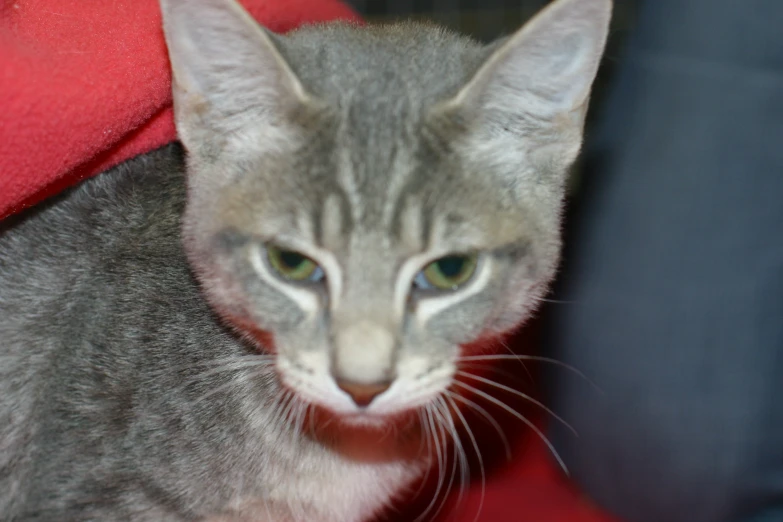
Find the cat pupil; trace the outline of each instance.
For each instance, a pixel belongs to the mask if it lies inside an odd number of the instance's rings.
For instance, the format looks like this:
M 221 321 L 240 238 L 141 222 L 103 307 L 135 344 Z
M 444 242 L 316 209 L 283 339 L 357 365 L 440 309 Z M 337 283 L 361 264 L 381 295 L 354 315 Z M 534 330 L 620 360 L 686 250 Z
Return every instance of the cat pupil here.
M 279 256 L 284 265 L 288 268 L 293 269 L 297 268 L 302 265 L 305 261 L 305 257 L 295 252 L 289 251 L 281 251 Z
M 438 268 L 443 276 L 447 278 L 456 278 L 462 271 L 465 264 L 465 258 L 461 256 L 448 256 L 437 261 Z

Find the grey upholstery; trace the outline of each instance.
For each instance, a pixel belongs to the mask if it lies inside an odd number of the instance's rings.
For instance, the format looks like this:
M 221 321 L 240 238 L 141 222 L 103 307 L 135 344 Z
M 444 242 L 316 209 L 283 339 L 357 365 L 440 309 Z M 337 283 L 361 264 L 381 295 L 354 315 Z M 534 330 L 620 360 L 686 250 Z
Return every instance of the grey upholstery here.
M 623 57 L 597 129 L 588 139 L 583 195 L 570 219 L 569 247 L 556 299 L 567 302 L 550 306 L 546 345 L 557 357 L 587 373 L 603 389 L 603 395 L 566 372 L 553 371 L 555 409 L 576 427 L 579 439 L 553 426 L 554 439 L 580 485 L 601 504 L 630 522 L 783 522 L 783 0 L 648 0 L 642 4 L 637 28 Z

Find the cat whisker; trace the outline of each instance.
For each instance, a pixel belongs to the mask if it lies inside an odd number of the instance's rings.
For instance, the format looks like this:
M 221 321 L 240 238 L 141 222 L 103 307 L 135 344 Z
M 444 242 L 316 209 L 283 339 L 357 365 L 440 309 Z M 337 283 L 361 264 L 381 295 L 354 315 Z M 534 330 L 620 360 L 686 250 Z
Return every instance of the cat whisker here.
M 470 480 L 470 471 L 466 452 L 454 420 L 454 416 L 449 412 L 449 405 L 443 396 L 439 396 L 437 400 L 443 411 L 442 415 L 446 420 L 446 424 L 450 431 L 454 442 L 454 452 L 455 456 L 458 460 L 460 469 L 460 489 L 458 497 L 457 506 L 461 505 L 464 499 L 464 495 Z M 455 467 L 457 462 L 455 459 Z
M 264 505 L 268 520 L 272 520 L 272 516 L 269 507 L 269 503 L 268 501 L 264 501 L 263 505 Z
M 557 304 L 575 304 L 578 302 L 576 301 L 572 301 L 560 300 L 545 298 L 539 298 L 535 301 Z
M 293 404 L 293 408 L 294 416 L 293 414 L 294 430 L 294 439 L 297 440 L 302 437 L 304 420 L 305 416 L 307 413 L 307 407 L 305 403 L 294 398 Z
M 502 354 L 486 354 L 484 355 L 461 356 L 456 359 L 457 363 L 466 362 L 479 362 L 505 360 L 527 360 L 535 362 L 540 362 L 552 364 L 563 368 L 575 374 L 584 380 L 603 395 L 604 392 L 596 383 L 586 376 L 583 372 L 568 364 L 552 358 L 541 356 L 514 354 L 510 355 Z
M 447 443 L 444 432 L 439 420 L 435 415 L 434 408 L 431 404 L 428 407 L 431 421 L 433 425 L 433 431 L 436 435 L 436 439 L 435 439 L 437 446 L 439 466 L 439 475 L 437 487 L 431 504 L 427 509 L 429 512 L 429 510 L 437 500 L 440 493 L 443 489 L 446 483 L 446 465 L 447 463 L 446 444 Z
M 455 480 L 457 472 L 457 467 L 459 463 L 457 451 L 457 439 L 452 439 L 454 455 L 448 482 L 445 486 L 442 498 L 432 516 L 432 520 L 436 520 L 438 516 L 443 509 L 447 502 Z M 447 419 L 448 417 L 448 411 L 445 417 L 440 410 L 439 398 L 432 404 L 433 408 L 433 413 L 438 422 L 439 429 L 444 442 L 444 464 L 448 463 L 445 444 L 447 444 L 449 439 L 448 435 L 454 435 Z M 446 471 L 444 466 L 444 479 Z M 460 496 L 460 502 L 462 495 L 462 490 Z
M 442 497 L 437 509 L 433 514 L 432 519 L 436 520 L 438 516 L 443 509 L 447 502 L 454 485 L 457 471 L 458 461 L 456 457 L 456 447 L 452 441 L 454 458 L 452 458 L 451 469 L 448 481 L 445 486 Z M 437 406 L 433 409 L 435 414 L 439 420 L 439 424 L 444 441 L 444 462 L 448 463 L 448 456 L 445 444 L 449 444 L 449 435 L 448 426 L 440 413 L 439 409 Z
M 494 428 L 497 432 L 504 446 L 507 461 L 512 461 L 512 453 L 510 444 L 506 435 L 499 423 L 491 416 L 487 410 L 473 401 L 453 392 L 446 390 L 446 393 L 450 398 L 455 399 L 463 403 L 467 406 L 473 409 L 483 416 Z
M 282 408 L 282 404 L 286 399 L 285 395 L 274 397 L 271 407 L 271 413 L 269 417 L 269 424 L 277 427 L 280 422 L 280 417 Z
M 531 382 L 535 381 L 530 371 L 525 363 L 523 359 L 517 359 L 520 365 L 523 369 Z M 501 339 L 499 342 L 502 347 L 511 355 L 516 355 L 512 348 L 503 340 Z
M 483 460 L 477 441 L 471 429 L 464 416 L 455 402 L 452 395 L 446 395 L 446 399 L 462 423 L 471 441 L 477 458 L 480 471 L 481 483 L 481 495 L 478 509 L 473 522 L 477 522 L 482 511 L 486 490 L 486 478 Z
M 284 390 L 284 395 L 278 400 L 279 402 L 278 410 L 275 415 L 274 422 L 283 429 L 280 431 L 287 432 L 293 428 L 291 420 L 291 412 L 297 400 L 294 394 L 288 390 Z
M 494 366 L 490 368 L 492 372 L 501 375 L 518 382 L 521 381 L 521 377 L 518 374 L 514 374 L 509 371 Z M 462 363 L 459 367 L 467 368 L 486 369 L 488 366 L 477 363 Z
M 247 369 L 256 369 L 262 367 L 266 368 L 273 365 L 275 361 L 269 360 L 238 360 L 228 362 L 216 367 L 199 373 L 191 377 L 191 379 L 202 379 L 225 372 L 242 370 Z
M 571 431 L 574 435 L 578 437 L 578 434 L 574 428 L 561 417 L 555 413 L 549 408 L 539 401 L 531 396 L 520 391 L 487 378 L 482 377 L 463 371 L 457 371 L 456 374 L 464 377 L 478 381 L 515 395 L 541 408 L 557 420 L 564 426 Z
M 239 366 L 232 366 L 226 365 L 219 367 L 210 369 L 189 377 L 175 389 L 178 391 L 183 391 L 192 385 L 201 383 L 205 385 L 204 380 L 212 376 L 229 372 L 235 372 L 241 370 L 250 370 L 268 366 L 274 363 L 270 361 L 248 361 L 247 363 Z M 227 389 L 238 384 L 235 378 L 231 378 L 219 386 L 213 387 L 197 398 L 190 402 L 193 407 L 215 394 L 222 392 Z M 162 403 L 165 397 L 170 397 L 170 393 L 152 402 L 151 406 L 156 406 Z
M 206 361 L 200 366 L 215 366 L 206 370 L 197 373 L 193 375 L 181 376 L 185 380 L 177 386 L 178 391 L 181 391 L 196 383 L 201 382 L 210 377 L 216 375 L 223 373 L 236 372 L 242 370 L 251 370 L 270 367 L 274 365 L 274 360 L 265 358 L 259 359 L 253 357 L 248 360 L 238 360 L 235 358 L 228 358 L 221 360 Z M 193 365 L 181 368 L 193 368 Z
M 209 367 L 220 366 L 229 363 L 256 364 L 262 361 L 274 362 L 277 357 L 271 356 L 250 354 L 238 356 L 234 355 L 219 358 L 200 361 L 189 361 L 183 364 L 168 366 L 164 369 L 168 373 L 178 374 L 182 371 L 201 367 Z
M 278 421 L 284 432 L 293 434 L 293 439 L 297 441 L 298 435 L 297 436 L 298 425 L 296 418 L 297 399 L 293 393 L 286 391 L 286 399 L 283 404 L 285 405 L 281 409 L 281 414 Z
M 547 437 L 541 431 L 537 426 L 523 415 L 512 408 L 505 403 L 483 391 L 479 389 L 460 381 L 454 381 L 454 385 L 461 387 L 493 403 L 502 408 L 526 424 L 546 445 L 566 475 L 570 476 L 568 469 L 561 457 Z
M 429 450 L 430 440 L 429 442 L 427 427 L 424 416 L 424 410 L 420 408 L 417 412 L 419 423 L 423 431 L 419 446 L 418 453 L 421 454 L 425 452 L 425 448 L 427 450 L 425 454 L 429 456 Z
M 236 386 L 236 381 L 230 380 L 204 393 L 200 396 L 194 400 L 190 401 L 190 405 L 193 407 L 204 401 L 213 395 L 221 393 L 227 389 Z
M 315 417 L 316 416 L 311 413 L 308 416 L 308 413 L 313 404 L 307 403 L 304 407 L 304 415 L 307 415 L 309 418 L 309 434 L 314 435 L 316 434 Z
M 445 453 L 443 433 L 433 414 L 433 405 L 428 403 L 425 407 L 425 411 L 430 429 L 433 438 L 438 466 L 438 480 L 433 497 L 426 508 L 413 522 L 423 522 L 426 516 L 434 507 L 445 483 Z
M 431 439 L 434 435 L 430 430 L 430 428 L 426 418 L 425 409 L 422 408 L 418 410 L 419 421 L 423 431 L 422 438 L 419 448 L 419 454 L 426 450 L 427 460 L 425 473 L 421 480 L 420 485 L 413 495 L 413 499 L 419 496 L 426 485 L 432 469 L 433 468 L 431 460 L 433 448 L 433 443 Z
M 385 441 L 389 438 L 396 439 L 400 428 L 393 424 L 389 424 L 386 428 L 382 436 L 378 442 L 381 443 Z
M 277 420 L 279 416 L 281 402 L 285 399 L 285 395 L 276 395 L 272 397 L 270 404 L 266 405 L 266 408 L 262 405 L 258 405 L 255 409 L 260 409 L 264 408 L 267 409 L 269 413 L 267 421 L 270 425 L 277 425 Z
M 321 429 L 324 429 L 336 421 L 336 417 L 334 416 L 329 416 L 325 421 L 321 423 Z

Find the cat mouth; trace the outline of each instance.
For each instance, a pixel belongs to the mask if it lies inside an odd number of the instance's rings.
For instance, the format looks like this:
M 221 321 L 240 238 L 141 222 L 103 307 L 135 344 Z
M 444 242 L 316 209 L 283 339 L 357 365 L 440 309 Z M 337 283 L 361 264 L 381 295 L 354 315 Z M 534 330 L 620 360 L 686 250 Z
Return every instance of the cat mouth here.
M 417 458 L 426 445 L 423 440 L 424 431 L 418 409 L 413 409 L 388 415 L 373 414 L 367 411 L 359 411 L 355 413 L 336 413 L 319 405 L 311 405 L 306 416 L 302 420 L 304 433 L 330 448 L 353 460 L 378 462 Z
M 369 408 L 360 408 L 353 412 L 335 411 L 328 407 L 320 405 L 312 405 L 311 407 L 315 413 L 315 419 L 325 426 L 333 424 L 343 429 L 347 428 L 388 430 L 401 429 L 418 419 L 419 413 L 419 408 L 412 408 L 390 412 L 378 412 Z

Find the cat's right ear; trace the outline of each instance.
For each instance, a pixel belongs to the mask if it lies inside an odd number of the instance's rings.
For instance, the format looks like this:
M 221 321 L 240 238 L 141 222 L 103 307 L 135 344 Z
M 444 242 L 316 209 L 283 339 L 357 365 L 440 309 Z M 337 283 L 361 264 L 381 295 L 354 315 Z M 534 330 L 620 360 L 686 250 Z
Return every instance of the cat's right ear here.
M 273 37 L 252 18 L 235 0 L 160 0 L 164 29 L 173 75 L 173 93 L 176 124 L 180 139 L 191 154 L 207 149 L 225 146 L 227 140 L 246 139 L 267 144 L 271 147 L 279 140 L 285 140 L 290 128 L 288 116 L 302 106 L 314 103 L 275 45 Z
M 583 122 L 593 81 L 596 75 L 606 43 L 612 8 L 612 0 L 555 0 L 512 36 L 494 46 L 485 62 L 467 84 L 456 95 L 439 106 L 435 114 L 455 117 L 471 128 L 483 131 L 482 138 L 497 136 L 518 138 L 516 144 L 538 142 L 534 148 L 553 154 L 565 165 L 573 161 L 580 147 Z

